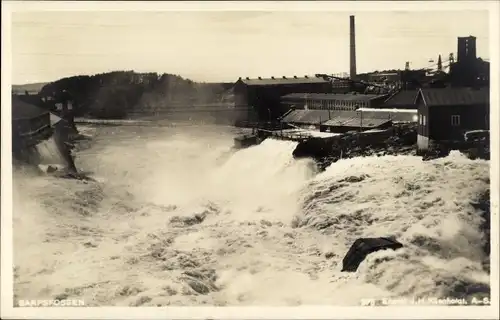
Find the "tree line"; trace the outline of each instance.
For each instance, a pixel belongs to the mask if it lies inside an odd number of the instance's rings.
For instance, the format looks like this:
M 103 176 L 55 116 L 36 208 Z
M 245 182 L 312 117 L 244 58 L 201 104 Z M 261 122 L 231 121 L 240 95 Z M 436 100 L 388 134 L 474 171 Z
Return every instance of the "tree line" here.
M 117 119 L 126 117 L 129 112 L 152 112 L 171 107 L 188 107 L 192 105 L 217 102 L 222 100 L 225 92 L 232 87 L 232 83 L 200 83 L 185 79 L 178 75 L 151 73 L 137 73 L 133 71 L 117 71 L 89 76 L 76 76 L 64 78 L 45 85 L 41 90 L 38 95 L 47 108 L 47 101 L 61 102 L 62 98 L 70 100 L 73 107 L 74 116 L 81 117 L 81 116 L 104 119 L 109 118 Z

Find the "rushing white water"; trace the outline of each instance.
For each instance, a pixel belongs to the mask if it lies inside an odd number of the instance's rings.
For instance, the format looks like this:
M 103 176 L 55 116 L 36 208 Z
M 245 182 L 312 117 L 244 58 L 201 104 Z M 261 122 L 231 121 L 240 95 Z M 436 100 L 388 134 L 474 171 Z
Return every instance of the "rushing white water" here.
M 21 299 L 43 299 L 61 297 L 84 298 L 87 305 L 145 306 L 188 305 L 288 305 L 311 304 L 358 305 L 362 297 L 425 296 L 458 297 L 480 294 L 489 291 L 489 273 L 482 268 L 484 235 L 481 231 L 482 217 L 469 204 L 489 187 L 489 166 L 487 161 L 472 161 L 453 153 L 448 158 L 425 162 L 415 157 L 372 157 L 341 160 L 318 175 L 311 160 L 292 160 L 293 142 L 268 140 L 258 146 L 235 152 L 231 150 L 233 133 L 228 130 L 210 128 L 86 127 L 86 133 L 94 136 L 92 148 L 79 152 L 76 165 L 98 177 L 101 183 L 89 183 L 14 172 L 14 231 L 15 295 Z M 341 260 L 352 243 L 357 237 L 393 235 L 406 246 L 402 250 L 371 253 L 356 273 L 341 273 Z
M 56 165 L 59 167 L 66 167 L 67 165 L 66 161 L 60 152 L 53 137 L 49 139 L 43 141 L 35 147 L 37 152 L 39 156 L 39 162 L 42 168 L 48 165 Z

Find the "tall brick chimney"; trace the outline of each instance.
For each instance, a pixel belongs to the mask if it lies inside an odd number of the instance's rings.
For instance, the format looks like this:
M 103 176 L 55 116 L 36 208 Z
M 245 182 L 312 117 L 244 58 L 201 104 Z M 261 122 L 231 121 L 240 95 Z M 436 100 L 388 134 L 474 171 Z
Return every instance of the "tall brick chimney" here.
M 350 19 L 350 77 L 351 79 L 355 79 L 357 74 L 356 67 L 356 58 L 355 37 L 355 16 L 351 14 Z

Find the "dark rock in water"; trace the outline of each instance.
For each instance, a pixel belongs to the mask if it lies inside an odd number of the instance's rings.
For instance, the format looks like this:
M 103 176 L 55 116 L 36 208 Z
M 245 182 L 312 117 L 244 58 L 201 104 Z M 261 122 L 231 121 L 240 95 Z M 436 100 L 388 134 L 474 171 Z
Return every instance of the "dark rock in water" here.
M 69 294 L 67 293 L 59 293 L 61 294 L 57 294 L 54 298 L 54 300 L 65 300 L 69 298 Z
M 416 151 L 416 131 L 417 127 L 412 125 L 408 126 L 397 125 L 391 130 L 381 133 L 371 133 L 349 132 L 342 135 L 329 138 L 310 138 L 299 143 L 293 153 L 293 158 L 312 158 L 318 165 L 319 170 L 322 171 L 331 164 L 341 159 L 357 157 L 395 155 L 414 155 Z
M 181 216 L 175 216 L 170 219 L 170 223 L 173 224 L 181 226 L 191 226 L 202 223 L 206 217 L 206 214 L 200 213 L 202 214 L 195 214 L 192 216 L 183 217 Z
M 343 260 L 343 265 L 342 272 L 353 272 L 357 271 L 358 267 L 368 254 L 381 250 L 390 249 L 395 250 L 403 247 L 403 245 L 394 239 L 383 237 L 378 238 L 360 238 L 355 241 L 347 253 Z
M 209 205 L 208 209 L 205 210 L 201 212 L 196 213 L 190 216 L 175 216 L 170 219 L 170 223 L 177 226 L 181 227 L 186 226 L 191 226 L 202 223 L 207 217 L 209 215 L 213 214 L 217 214 L 219 213 L 219 209 L 210 205 Z
M 217 291 L 218 289 L 214 282 L 218 279 L 215 272 L 216 271 L 208 269 L 209 270 L 186 270 L 183 274 L 182 279 L 194 292 L 198 294 L 205 295 L 213 291 Z
M 88 248 L 94 248 L 98 247 L 98 245 L 90 241 L 83 243 L 84 246 Z
M 446 146 L 433 146 L 422 156 L 422 160 L 424 161 L 428 161 L 441 158 L 447 157 L 450 153 L 450 149 L 445 147 Z
M 84 174 L 80 173 L 71 172 L 67 172 L 63 171 L 56 175 L 59 178 L 68 179 L 72 179 L 76 180 L 85 181 L 97 182 L 96 180 Z
M 326 259 L 330 259 L 334 257 L 336 255 L 332 252 L 327 252 L 326 254 L 325 252 L 325 257 Z
M 293 158 L 306 158 L 321 159 L 326 157 L 332 154 L 332 147 L 327 143 L 326 139 L 318 138 L 311 138 L 298 144 L 296 148 L 293 152 Z
M 483 264 L 489 268 L 489 261 L 491 250 L 491 212 L 490 193 L 489 189 L 480 194 L 475 201 L 471 202 L 471 206 L 479 212 L 483 221 L 480 226 L 480 229 L 484 236 L 483 249 L 484 252 L 487 257 Z
M 343 179 L 339 180 L 339 182 L 344 182 L 355 183 L 360 182 L 366 179 L 367 178 L 369 178 L 369 175 L 363 174 L 359 176 L 350 176 Z
M 58 169 L 57 167 L 49 165 L 47 168 L 46 172 L 48 173 L 52 173 L 57 171 Z

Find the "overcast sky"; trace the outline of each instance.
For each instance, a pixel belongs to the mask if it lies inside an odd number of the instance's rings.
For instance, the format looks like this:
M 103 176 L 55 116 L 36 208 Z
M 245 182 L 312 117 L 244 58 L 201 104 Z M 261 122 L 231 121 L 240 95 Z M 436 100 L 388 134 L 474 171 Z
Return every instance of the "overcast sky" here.
M 216 12 L 86 12 L 54 11 L 50 12 L 16 12 L 12 14 L 12 62 L 13 84 L 51 81 L 67 76 L 98 73 L 116 70 L 132 70 L 143 72 L 173 73 L 198 81 L 234 81 L 239 77 L 273 76 L 349 72 L 349 15 L 353 12 L 268 12 L 264 11 Z M 458 36 L 477 36 L 477 54 L 484 58 L 489 58 L 488 11 L 408 12 L 356 12 L 356 39 L 358 72 L 403 68 L 406 60 L 411 62 L 411 68 L 427 67 L 431 58 L 437 61 L 438 53 L 446 60 L 450 52 L 456 53 Z

